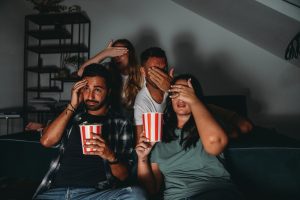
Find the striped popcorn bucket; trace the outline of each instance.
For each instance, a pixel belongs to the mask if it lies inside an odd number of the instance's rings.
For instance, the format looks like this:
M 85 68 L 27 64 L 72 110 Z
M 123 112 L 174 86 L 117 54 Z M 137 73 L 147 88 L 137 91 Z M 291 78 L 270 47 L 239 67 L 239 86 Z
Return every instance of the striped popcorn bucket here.
M 99 135 L 101 134 L 102 126 L 101 124 L 81 124 L 83 125 L 79 125 L 80 129 L 81 139 L 83 154 L 87 154 L 85 153 L 90 152 L 94 150 L 91 148 L 87 148 L 82 145 L 87 144 L 84 142 L 86 139 L 90 139 L 92 138 L 92 134 L 90 133 L 95 133 Z
M 145 137 L 149 139 L 150 142 L 157 142 L 161 141 L 162 135 L 163 116 L 163 113 L 154 112 L 151 112 L 147 113 L 143 113 L 142 115 L 144 134 L 145 132 Z

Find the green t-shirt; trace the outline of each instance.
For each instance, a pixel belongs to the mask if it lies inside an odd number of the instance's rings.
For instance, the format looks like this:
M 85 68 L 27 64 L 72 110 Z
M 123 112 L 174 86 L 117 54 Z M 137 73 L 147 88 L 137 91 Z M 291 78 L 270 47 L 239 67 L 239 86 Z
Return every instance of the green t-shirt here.
M 159 142 L 154 146 L 150 157 L 151 163 L 157 163 L 164 177 L 165 188 L 164 195 L 164 199 L 176 199 L 189 197 L 199 193 L 213 189 L 224 188 L 230 188 L 234 187 L 230 179 L 230 175 L 216 156 L 213 156 L 206 153 L 200 139 L 197 143 L 195 147 L 192 147 L 185 151 L 180 144 L 181 129 L 176 129 L 175 133 L 179 138 L 168 143 Z

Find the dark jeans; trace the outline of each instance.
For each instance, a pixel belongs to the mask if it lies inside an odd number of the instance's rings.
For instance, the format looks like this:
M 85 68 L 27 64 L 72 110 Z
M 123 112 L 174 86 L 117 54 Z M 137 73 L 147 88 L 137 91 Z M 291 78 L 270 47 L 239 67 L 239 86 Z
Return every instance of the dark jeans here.
M 143 190 L 137 187 L 130 187 L 114 189 L 110 189 L 102 191 L 97 190 L 99 189 L 91 188 L 75 188 L 69 187 L 67 188 L 54 188 L 50 189 L 43 193 L 38 195 L 35 199 L 44 200 L 118 200 L 116 199 L 121 200 L 125 199 L 132 200 L 145 200 L 146 198 L 145 194 Z

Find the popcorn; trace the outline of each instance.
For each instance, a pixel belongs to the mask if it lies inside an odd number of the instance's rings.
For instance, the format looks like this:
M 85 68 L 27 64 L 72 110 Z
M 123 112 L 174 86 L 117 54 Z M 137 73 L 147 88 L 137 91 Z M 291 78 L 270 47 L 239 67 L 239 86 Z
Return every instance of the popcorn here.
M 95 151 L 91 148 L 87 148 L 82 145 L 87 144 L 89 144 L 84 142 L 84 140 L 88 139 L 92 139 L 92 134 L 90 133 L 94 133 L 100 135 L 102 130 L 102 124 L 82 124 L 78 126 L 80 127 L 81 140 L 83 153 L 84 154 L 86 154 L 88 152 Z
M 163 126 L 162 128 L 163 122 L 163 113 L 154 112 L 150 112 L 148 113 L 143 113 L 142 115 L 143 123 L 143 127 L 145 135 L 145 137 L 149 139 L 150 142 L 160 142 L 162 138 L 162 132 Z

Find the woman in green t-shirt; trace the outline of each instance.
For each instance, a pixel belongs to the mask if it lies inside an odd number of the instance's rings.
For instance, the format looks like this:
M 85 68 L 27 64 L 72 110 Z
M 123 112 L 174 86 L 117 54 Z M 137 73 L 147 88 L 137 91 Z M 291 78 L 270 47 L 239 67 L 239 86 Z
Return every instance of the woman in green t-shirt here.
M 166 109 L 164 115 L 164 129 L 162 141 L 155 144 L 149 142 L 142 134 L 136 147 L 136 151 L 138 156 L 138 179 L 151 195 L 156 195 L 163 191 L 163 199 L 199 199 L 214 200 L 219 199 L 226 200 L 241 199 L 240 195 L 231 181 L 230 175 L 224 167 L 222 163 L 224 157 L 222 153 L 228 142 L 227 135 L 208 110 L 202 100 L 203 96 L 201 86 L 197 79 L 190 75 L 185 74 L 174 78 L 171 87 Z

